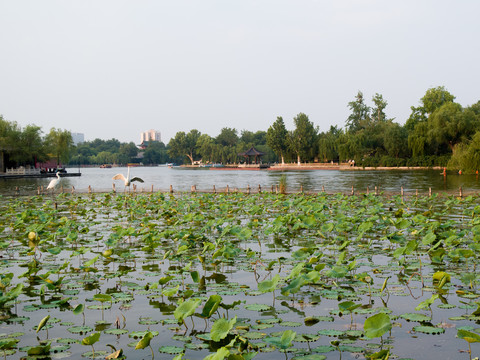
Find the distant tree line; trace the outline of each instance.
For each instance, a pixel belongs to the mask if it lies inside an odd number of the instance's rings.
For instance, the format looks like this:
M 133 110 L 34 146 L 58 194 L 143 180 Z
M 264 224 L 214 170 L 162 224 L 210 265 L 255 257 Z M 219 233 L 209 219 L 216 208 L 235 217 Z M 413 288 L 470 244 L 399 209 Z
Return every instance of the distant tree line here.
M 140 150 L 133 142 L 122 143 L 115 139 L 107 140 L 96 139 L 73 147 L 67 131 L 53 129 L 43 138 L 41 128 L 31 124 L 22 129 L 15 123 L 9 122 L 0 117 L 0 153 L 7 163 L 21 165 L 28 164 L 51 157 L 55 157 L 71 164 L 124 164 L 138 162 L 145 164 L 160 164 L 169 162 L 191 164 L 195 162 L 233 164 L 242 160 L 238 155 L 253 146 L 265 154 L 261 161 L 268 163 L 346 162 L 354 159 L 356 166 L 446 166 L 467 171 L 480 169 L 480 101 L 468 107 L 462 107 L 444 87 L 427 89 L 418 106 L 412 106 L 410 115 L 403 126 L 387 116 L 386 108 L 388 104 L 381 94 L 375 94 L 369 105 L 360 90 L 348 105 L 350 112 L 343 129 L 332 125 L 328 131 L 323 132 L 302 112 L 293 119 L 294 130 L 287 130 L 283 118 L 279 116 L 266 131 L 239 131 L 225 126 L 215 138 L 193 129 L 187 133 L 179 130 L 166 146 L 163 142 L 149 142 L 145 150 Z
M 188 133 L 178 132 L 167 146 L 169 155 L 180 160 L 182 156 L 191 163 L 195 160 L 226 163 L 238 161 L 237 154 L 252 145 L 267 153 L 266 161 L 291 162 L 345 162 L 353 160 L 358 166 L 387 166 L 391 167 L 406 166 L 447 166 L 458 169 L 475 170 L 480 168 L 480 101 L 465 108 L 455 102 L 455 97 L 443 87 L 435 87 L 427 90 L 418 107 L 411 106 L 411 114 L 403 126 L 386 116 L 387 101 L 378 93 L 373 96 L 371 106 L 366 103 L 363 93 L 359 90 L 353 101 L 347 103 L 351 113 L 346 120 L 344 129 L 332 125 L 328 131 L 320 132 L 306 114 L 300 113 L 293 119 L 294 130 L 288 131 L 282 117 L 278 117 L 266 132 L 260 131 L 253 133 L 244 130 L 239 138 L 235 129 L 224 128 L 217 137 L 213 138 L 194 129 Z
M 33 125 L 28 125 L 22 129 L 16 122 L 10 122 L 6 120 L 0 114 L 0 171 L 4 172 L 7 167 L 29 166 L 27 165 L 35 166 L 36 163 L 41 163 L 53 159 L 58 164 L 68 162 L 71 153 L 73 149 L 73 143 L 71 133 L 66 130 L 52 128 L 48 134 L 44 135 L 40 127 Z

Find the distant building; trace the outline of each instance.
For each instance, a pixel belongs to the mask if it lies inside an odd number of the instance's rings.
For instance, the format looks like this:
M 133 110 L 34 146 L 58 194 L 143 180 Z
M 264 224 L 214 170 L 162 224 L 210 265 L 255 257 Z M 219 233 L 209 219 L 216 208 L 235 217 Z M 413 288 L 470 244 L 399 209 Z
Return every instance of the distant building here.
M 152 141 L 161 142 L 161 134 L 159 131 L 153 130 L 148 130 L 150 131 L 142 132 L 141 135 L 141 143 Z
M 161 142 L 161 134 L 159 131 L 153 130 L 148 130 L 150 131 L 142 132 L 141 135 L 141 142 L 139 146 L 141 149 L 145 149 L 147 146 L 149 142 Z
M 84 135 L 83 133 L 71 133 L 72 139 L 75 146 L 77 145 L 85 142 Z

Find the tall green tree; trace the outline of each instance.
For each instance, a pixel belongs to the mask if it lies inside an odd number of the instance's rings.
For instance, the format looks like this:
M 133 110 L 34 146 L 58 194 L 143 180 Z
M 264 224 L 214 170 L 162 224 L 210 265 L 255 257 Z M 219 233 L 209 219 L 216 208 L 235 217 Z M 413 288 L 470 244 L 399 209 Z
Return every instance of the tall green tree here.
M 371 110 L 371 118 L 374 123 L 380 123 L 386 121 L 386 115 L 384 111 L 388 103 L 385 99 L 384 101 L 382 94 L 377 93 L 373 96 L 372 100 L 374 104 L 374 106 Z
M 177 132 L 174 138 L 171 139 L 168 145 L 169 148 L 168 153 L 173 158 L 181 156 L 186 156 L 190 161 L 192 165 L 197 155 L 197 142 L 201 134 L 198 130 L 194 129 L 187 134 L 183 132 Z
M 346 129 L 351 132 L 355 132 L 365 127 L 366 124 L 369 120 L 370 112 L 370 108 L 366 105 L 363 94 L 360 90 L 357 94 L 355 100 L 348 103 L 348 108 L 350 109 L 351 113 L 346 121 Z
M 166 146 L 163 142 L 151 141 L 148 145 L 143 154 L 143 163 L 146 164 L 153 165 L 164 164 L 168 162 L 169 158 L 167 154 Z
M 309 119 L 307 115 L 303 113 L 299 113 L 294 119 L 295 129 L 291 132 L 289 137 L 290 141 L 290 147 L 297 157 L 297 162 L 300 166 L 301 159 L 308 161 L 313 160 L 317 147 L 317 141 L 318 127 L 315 127 L 313 123 Z
M 467 171 L 476 171 L 480 170 L 480 130 L 473 135 L 471 140 L 458 144 L 456 150 L 452 156 L 448 164 L 448 168 L 461 169 Z
M 284 161 L 285 155 L 288 149 L 288 132 L 286 128 L 282 117 L 279 116 L 273 124 L 268 128 L 266 135 L 266 143 L 281 159 L 282 166 L 285 162 Z
M 398 124 L 393 122 L 389 122 L 385 129 L 383 143 L 384 141 L 384 146 L 389 156 L 397 158 L 406 157 L 409 155 L 408 150 L 408 133 L 406 128 Z
M 18 162 L 24 164 L 34 165 L 38 162 L 42 162 L 48 159 L 42 135 L 42 131 L 40 127 L 35 125 L 27 125 L 23 130 L 20 135 L 19 152 Z
M 201 157 L 203 162 L 206 163 L 211 162 L 211 163 L 219 161 L 216 150 L 216 145 L 214 139 L 207 134 L 202 134 L 198 139 L 196 145 L 198 153 Z
M 121 145 L 118 152 L 118 161 L 123 164 L 134 163 L 139 151 L 137 147 L 134 142 L 130 142 Z
M 448 92 L 443 86 L 438 86 L 440 87 L 431 88 L 427 90 L 425 94 L 420 100 L 420 106 L 417 107 L 411 106 L 411 114 L 405 125 L 409 132 L 413 131 L 417 123 L 426 122 L 430 114 L 432 114 L 436 109 L 440 108 L 443 104 L 455 101 L 455 96 Z
M 9 159 L 17 150 L 20 137 L 20 130 L 17 124 L 6 120 L 0 114 L 0 172 L 5 172 L 6 165 Z
M 52 128 L 46 137 L 46 143 L 49 150 L 50 157 L 55 158 L 57 162 L 57 167 L 61 162 L 68 163 L 73 146 L 73 140 L 70 131 Z
M 233 128 L 223 127 L 225 128 L 222 128 L 220 133 L 216 138 L 216 142 L 221 145 L 223 146 L 227 146 L 231 147 L 236 145 L 239 139 L 237 134 L 237 130 Z
M 343 131 L 336 126 L 331 126 L 329 131 L 320 133 L 318 143 L 318 155 L 319 159 L 323 161 L 323 162 L 334 161 L 339 158 L 338 149 L 338 144 L 339 138 L 342 132 Z

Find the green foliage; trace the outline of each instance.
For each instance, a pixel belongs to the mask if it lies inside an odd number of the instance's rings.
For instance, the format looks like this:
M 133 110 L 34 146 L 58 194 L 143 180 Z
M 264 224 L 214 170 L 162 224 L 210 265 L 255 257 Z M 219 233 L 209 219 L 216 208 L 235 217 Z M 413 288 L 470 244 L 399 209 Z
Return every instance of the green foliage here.
M 234 318 L 230 320 L 223 318 L 221 318 L 215 321 L 212 327 L 210 334 L 213 341 L 217 342 L 225 338 L 233 327 L 237 320 L 237 319 L 236 315 Z
M 200 299 L 191 299 L 182 303 L 175 309 L 174 314 L 175 317 L 179 323 L 180 323 L 184 322 L 184 318 L 191 316 L 195 311 L 198 306 L 200 305 L 201 301 Z
M 282 117 L 277 117 L 277 120 L 268 128 L 266 136 L 266 140 L 269 147 L 280 157 L 282 164 L 284 163 L 284 159 L 288 148 L 288 132 L 286 128 Z
M 365 320 L 364 326 L 365 336 L 368 338 L 374 338 L 383 336 L 386 332 L 391 330 L 392 326 L 390 318 L 387 314 L 383 313 L 379 313 L 370 317 Z
M 292 342 L 295 338 L 297 333 L 291 330 L 287 330 L 283 332 L 281 337 L 274 337 L 266 338 L 265 341 L 273 345 L 279 349 L 284 350 L 285 350 L 292 346 Z
M 290 133 L 289 140 L 289 148 L 296 154 L 298 163 L 300 163 L 302 159 L 305 161 L 312 161 L 316 153 L 316 149 L 318 129 L 309 119 L 307 115 L 303 113 L 299 113 L 294 119 L 295 128 L 293 132 Z
M 97 342 L 100 338 L 101 334 L 100 332 L 96 332 L 82 339 L 82 345 L 86 345 L 91 346 Z
M 52 128 L 46 137 L 45 141 L 47 145 L 47 148 L 51 157 L 56 158 L 57 164 L 64 163 L 68 163 L 73 147 L 73 142 L 72 137 L 70 131 Z
M 145 347 L 150 346 L 150 342 L 152 338 L 153 340 L 154 335 L 152 332 L 148 331 L 136 345 L 135 348 L 135 350 L 147 348 Z

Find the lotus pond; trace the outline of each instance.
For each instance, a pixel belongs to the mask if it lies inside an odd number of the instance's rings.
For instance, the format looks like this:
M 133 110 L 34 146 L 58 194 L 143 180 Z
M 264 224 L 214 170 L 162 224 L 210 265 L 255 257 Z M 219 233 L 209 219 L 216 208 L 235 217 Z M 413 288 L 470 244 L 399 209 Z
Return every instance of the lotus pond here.
M 305 359 L 469 359 L 480 352 L 480 306 L 477 266 L 480 249 L 480 198 L 476 196 L 389 197 L 369 195 L 314 195 L 240 194 L 105 194 L 20 197 L 0 197 L 0 321 L 0 356 L 7 358 L 42 359 L 78 358 L 117 359 Z

